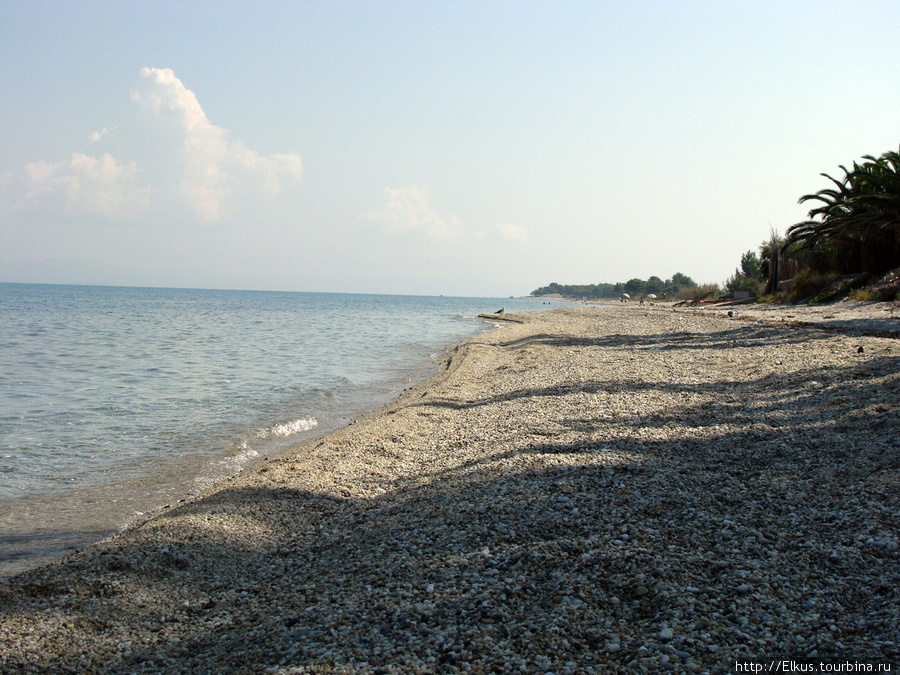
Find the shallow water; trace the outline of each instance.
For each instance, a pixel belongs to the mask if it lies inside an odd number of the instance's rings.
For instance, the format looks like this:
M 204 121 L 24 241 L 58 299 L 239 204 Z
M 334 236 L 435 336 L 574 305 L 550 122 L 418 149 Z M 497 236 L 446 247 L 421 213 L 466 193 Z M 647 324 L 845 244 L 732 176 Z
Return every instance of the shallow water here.
M 0 374 L 0 576 L 6 576 L 125 526 L 145 514 L 237 472 L 248 462 L 338 426 L 396 396 L 400 390 L 428 374 L 447 345 L 491 326 L 475 316 L 505 306 L 508 311 L 543 309 L 548 305 L 532 300 L 0 284 L 0 357 L 5 365 Z

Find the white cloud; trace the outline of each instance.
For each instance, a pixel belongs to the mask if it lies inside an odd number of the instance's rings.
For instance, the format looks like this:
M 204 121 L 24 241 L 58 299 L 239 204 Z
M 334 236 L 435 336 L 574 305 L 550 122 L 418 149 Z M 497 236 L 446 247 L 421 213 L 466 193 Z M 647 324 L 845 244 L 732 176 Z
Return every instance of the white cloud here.
M 420 232 L 435 238 L 448 238 L 454 236 L 459 228 L 459 221 L 453 216 L 442 216 L 430 205 L 428 190 L 424 185 L 413 185 L 398 189 L 385 188 L 386 204 L 381 208 L 367 214 L 367 219 L 382 226 L 385 232 L 392 235 L 404 234 L 410 232 Z
M 62 200 L 64 208 L 69 211 L 80 210 L 112 216 L 142 210 L 150 204 L 150 189 L 135 187 L 136 167 L 133 162 L 123 165 L 108 154 L 97 157 L 74 153 L 68 161 L 57 163 L 41 161 L 27 164 L 25 171 L 28 186 L 23 201 L 26 206 L 36 204 L 46 197 L 51 199 L 55 196 Z
M 528 239 L 527 231 L 522 226 L 506 222 L 508 223 L 501 223 L 495 226 L 496 231 L 502 239 L 511 241 L 524 242 Z
M 94 143 L 100 140 L 106 136 L 110 133 L 108 129 L 104 127 L 104 128 L 99 131 L 96 131 L 91 134 L 89 138 L 90 142 Z
M 141 69 L 139 82 L 131 94 L 131 99 L 144 107 L 157 116 L 167 116 L 189 132 L 210 133 L 222 133 L 219 129 L 209 122 L 194 93 L 187 89 L 170 68 L 161 69 L 145 67 Z
M 125 216 L 149 208 L 172 214 L 173 204 L 179 204 L 202 223 L 218 221 L 237 205 L 263 197 L 273 197 L 301 179 L 302 159 L 292 152 L 264 156 L 231 138 L 226 130 L 210 122 L 195 96 L 170 69 L 143 68 L 131 97 L 143 113 L 136 124 L 124 129 L 105 127 L 89 136 L 90 142 L 115 149 L 97 156 L 74 153 L 68 161 L 56 163 L 41 161 L 28 163 L 21 180 L 23 185 L 18 204 L 30 207 L 44 206 L 51 208 L 62 206 L 71 211 L 79 210 L 116 216 Z
M 132 100 L 141 105 L 148 114 L 152 123 L 159 124 L 174 132 L 179 147 L 170 148 L 174 159 L 180 159 L 181 171 L 180 191 L 182 197 L 202 220 L 211 221 L 219 219 L 235 195 L 260 192 L 270 195 L 277 195 L 288 185 L 300 180 L 302 173 L 302 161 L 298 155 L 291 153 L 275 154 L 267 157 L 248 149 L 239 141 L 230 139 L 226 130 L 211 123 L 202 109 L 194 93 L 185 87 L 170 69 L 143 68 L 140 73 L 140 82 L 132 93 Z

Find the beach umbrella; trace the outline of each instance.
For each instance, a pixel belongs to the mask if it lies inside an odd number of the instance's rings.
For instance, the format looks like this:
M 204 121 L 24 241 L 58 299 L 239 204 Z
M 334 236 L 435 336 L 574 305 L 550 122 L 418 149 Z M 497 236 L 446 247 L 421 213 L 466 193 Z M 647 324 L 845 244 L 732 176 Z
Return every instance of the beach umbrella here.
M 646 297 L 653 299 L 656 299 L 657 297 L 657 295 L 655 294 L 650 294 Z
M 627 293 L 622 293 L 622 297 L 629 298 L 630 300 L 631 296 Z

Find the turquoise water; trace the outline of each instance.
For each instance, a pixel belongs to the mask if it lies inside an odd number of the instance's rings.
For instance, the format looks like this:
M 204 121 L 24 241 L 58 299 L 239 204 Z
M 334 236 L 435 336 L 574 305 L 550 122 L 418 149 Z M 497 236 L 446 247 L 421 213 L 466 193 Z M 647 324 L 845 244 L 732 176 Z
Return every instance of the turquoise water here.
M 0 284 L 0 489 L 0 576 L 8 575 L 125 526 L 149 512 L 235 473 L 249 461 L 322 433 L 388 401 L 406 387 L 428 374 L 447 345 L 493 326 L 475 317 L 505 305 L 507 312 L 545 309 L 548 305 L 532 300 Z

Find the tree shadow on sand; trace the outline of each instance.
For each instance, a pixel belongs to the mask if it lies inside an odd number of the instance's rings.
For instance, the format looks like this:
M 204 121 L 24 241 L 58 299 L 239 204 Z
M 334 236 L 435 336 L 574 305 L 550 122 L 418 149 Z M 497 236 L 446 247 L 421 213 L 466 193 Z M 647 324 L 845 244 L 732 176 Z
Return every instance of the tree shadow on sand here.
M 858 504 L 844 501 L 867 489 L 870 522 L 859 522 L 860 534 L 871 537 L 900 524 L 897 497 L 867 481 L 897 460 L 894 420 L 899 383 L 893 358 L 874 358 L 863 364 L 804 370 L 783 387 L 773 373 L 734 384 L 734 395 L 760 400 L 752 419 L 743 417 L 741 403 L 723 397 L 716 404 L 610 419 L 590 414 L 560 421 L 567 440 L 531 439 L 453 468 L 398 482 L 390 492 L 368 499 L 349 499 L 288 488 L 226 488 L 202 500 L 180 506 L 128 533 L 95 546 L 55 567 L 29 572 L 0 589 L 0 631 L 34 649 L 21 659 L 10 646 L 0 649 L 2 672 L 213 672 L 260 673 L 269 668 L 302 668 L 304 672 L 388 672 L 403 657 L 412 661 L 400 671 L 449 672 L 466 662 L 500 670 L 525 661 L 528 671 L 562 670 L 566 664 L 616 670 L 633 661 L 679 653 L 706 668 L 724 669 L 732 658 L 816 654 L 822 657 L 897 658 L 897 650 L 871 640 L 872 629 L 890 643 L 900 628 L 896 614 L 898 558 L 891 550 L 846 538 L 846 518 L 859 518 Z M 606 390 L 616 383 L 595 380 L 558 391 L 526 388 L 500 398 L 471 401 L 446 399 L 421 405 L 462 409 L 524 398 Z M 599 337 L 604 345 L 691 347 L 689 336 Z M 626 430 L 666 427 L 677 432 L 669 440 L 595 439 L 609 425 Z M 520 456 L 564 456 L 572 462 L 502 474 L 496 468 Z M 645 383 L 648 392 L 719 393 L 722 383 Z M 876 378 L 892 408 L 886 415 L 858 405 Z M 734 341 L 768 339 L 740 327 L 713 337 L 725 350 Z M 811 423 L 807 412 L 824 403 L 822 382 L 832 389 L 830 414 Z M 539 340 L 562 347 L 576 344 L 569 338 L 541 336 L 505 345 L 518 349 Z M 60 656 L 26 633 L 32 625 L 43 625 Z M 136 624 L 159 636 L 149 643 L 128 642 Z M 674 625 L 678 635 L 671 641 L 659 640 L 660 625 Z M 153 532 L 174 533 L 177 544 L 158 544 Z M 721 418 L 737 421 L 737 430 L 717 431 Z M 730 598 L 723 614 L 709 598 Z M 612 637 L 619 639 L 617 652 L 605 648 Z M 748 646 L 766 644 L 765 654 Z

